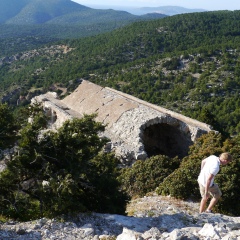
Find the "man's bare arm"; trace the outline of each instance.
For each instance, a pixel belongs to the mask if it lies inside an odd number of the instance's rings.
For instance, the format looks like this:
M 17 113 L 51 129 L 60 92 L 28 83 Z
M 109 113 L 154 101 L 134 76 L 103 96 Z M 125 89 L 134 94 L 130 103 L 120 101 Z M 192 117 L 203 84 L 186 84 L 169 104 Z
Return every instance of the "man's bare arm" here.
M 206 159 L 203 159 L 201 163 L 201 170 L 202 170 L 206 162 Z

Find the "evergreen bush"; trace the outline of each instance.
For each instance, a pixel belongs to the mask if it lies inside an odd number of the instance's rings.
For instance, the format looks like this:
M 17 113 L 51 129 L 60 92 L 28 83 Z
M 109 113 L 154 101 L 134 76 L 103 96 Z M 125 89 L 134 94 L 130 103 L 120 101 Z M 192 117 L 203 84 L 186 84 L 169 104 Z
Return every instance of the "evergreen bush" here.
M 2 215 L 22 220 L 35 219 L 39 217 L 54 217 L 63 214 L 72 214 L 77 212 L 90 211 L 117 213 L 124 213 L 124 207 L 126 199 L 124 194 L 119 191 L 120 185 L 117 179 L 119 172 L 117 166 L 118 160 L 114 155 L 101 152 L 107 140 L 98 136 L 98 133 L 104 130 L 104 126 L 100 123 L 94 121 L 95 116 L 85 116 L 81 119 L 74 119 L 71 121 L 66 121 L 58 131 L 49 131 L 44 134 L 42 131 L 46 126 L 47 120 L 42 112 L 37 112 L 33 117 L 33 122 L 27 125 L 20 131 L 19 148 L 19 153 L 14 156 L 12 160 L 8 162 L 7 167 L 0 175 L 0 210 Z
M 122 185 L 123 190 L 127 192 L 129 196 L 134 197 L 139 197 L 143 196 L 147 193 L 152 191 L 171 173 L 177 168 L 179 167 L 180 161 L 178 158 L 170 158 L 166 156 L 162 155 L 158 155 L 150 158 L 144 161 L 139 160 L 134 163 L 130 168 L 123 169 L 120 178 Z

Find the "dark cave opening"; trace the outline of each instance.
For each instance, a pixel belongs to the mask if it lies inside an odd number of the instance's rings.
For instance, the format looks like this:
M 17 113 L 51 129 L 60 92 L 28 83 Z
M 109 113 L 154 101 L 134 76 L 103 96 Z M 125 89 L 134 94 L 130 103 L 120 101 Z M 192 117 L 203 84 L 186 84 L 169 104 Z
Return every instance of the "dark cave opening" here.
M 193 144 L 192 143 L 190 135 L 187 135 L 180 131 L 178 128 L 165 123 L 160 123 L 158 124 L 152 125 L 146 128 L 144 131 L 142 139 L 144 146 L 146 152 L 148 156 L 149 157 L 157 155 L 164 155 L 168 156 L 172 158 L 176 156 L 180 158 L 184 157 L 188 154 L 189 146 Z

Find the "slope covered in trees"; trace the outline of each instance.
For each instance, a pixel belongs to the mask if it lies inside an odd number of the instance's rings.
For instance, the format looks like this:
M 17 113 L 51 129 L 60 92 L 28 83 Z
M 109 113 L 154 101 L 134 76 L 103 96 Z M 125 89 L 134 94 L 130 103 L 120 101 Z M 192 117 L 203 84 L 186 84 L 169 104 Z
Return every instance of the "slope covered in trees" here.
M 69 0 L 24 0 L 12 1 L 1 0 L 1 10 L 4 14 L 5 11 L 9 12 L 8 18 L 4 22 L 1 18 L 1 23 L 14 24 L 21 25 L 34 24 L 38 24 L 46 22 L 56 17 L 78 11 L 85 11 L 91 9 L 87 7 L 76 3 Z
M 137 16 L 124 11 L 117 11 L 109 9 L 105 10 L 90 8 L 72 1 L 70 0 L 17 0 L 19 1 L 11 0 L 2 0 L 0 3 L 0 14 L 1 34 L 0 38 L 13 37 L 19 37 L 28 36 L 45 38 L 45 37 L 62 39 L 67 38 L 74 38 L 93 35 L 109 31 L 136 21 L 162 18 L 166 16 L 162 14 L 154 14 Z
M 67 41 L 59 43 L 67 46 L 72 50 L 66 53 L 55 51 L 51 53 L 39 49 L 39 55 L 27 58 L 22 58 L 12 63 L 2 63 L 0 82 L 3 96 L 6 90 L 12 91 L 21 85 L 21 94 L 25 94 L 30 90 L 39 89 L 44 92 L 57 83 L 71 91 L 77 86 L 79 78 L 84 78 L 104 86 L 109 86 L 156 104 L 166 107 L 211 124 L 218 130 L 233 135 L 239 133 L 239 75 L 239 47 L 238 43 L 240 39 L 240 11 L 220 11 L 200 13 L 185 14 L 147 22 L 138 22 L 106 34 L 96 36 L 78 40 Z M 15 102 L 15 98 L 7 98 L 9 102 Z

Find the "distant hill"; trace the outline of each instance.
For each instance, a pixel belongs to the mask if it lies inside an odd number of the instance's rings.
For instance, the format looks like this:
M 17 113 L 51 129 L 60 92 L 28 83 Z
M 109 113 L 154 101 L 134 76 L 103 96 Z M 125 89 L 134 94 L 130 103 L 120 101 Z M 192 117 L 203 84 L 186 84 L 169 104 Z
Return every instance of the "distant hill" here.
M 162 18 L 166 16 L 168 16 L 163 14 L 157 13 L 148 13 L 140 16 L 145 19 L 155 19 Z
M 70 24 L 82 24 L 100 23 L 104 22 L 105 23 L 113 21 L 129 21 L 144 20 L 149 18 L 149 15 L 140 16 L 136 16 L 125 11 L 117 11 L 110 9 L 95 9 L 81 5 L 70 0 L 1 0 L 0 5 L 0 24 L 22 25 L 45 24 L 43 23 L 52 24 L 59 24 L 63 25 Z M 150 16 L 153 18 L 161 18 L 166 16 L 162 14 L 155 14 Z
M 74 2 L 70 0 L 0 0 L 0 38 L 22 37 L 31 36 L 45 36 L 53 38 L 76 38 L 94 35 L 112 30 L 126 25 L 133 22 L 166 17 L 164 14 L 157 14 L 138 16 L 129 13 L 125 11 L 117 11 L 109 9 L 105 10 L 90 8 Z
M 80 25 L 89 24 L 106 23 L 112 21 L 135 21 L 137 18 L 133 15 L 123 11 L 107 10 L 100 10 L 90 9 L 86 11 L 78 11 L 72 12 L 68 14 L 62 15 L 58 17 L 56 17 L 46 23 L 49 24 L 59 24 L 63 25 L 70 24 L 76 24 Z
M 1 0 L 0 3 L 0 23 L 4 23 L 8 20 L 15 16 L 28 4 L 29 0 Z
M 45 23 L 51 20 L 56 17 L 62 16 L 69 13 L 85 11 L 92 9 L 76 3 L 69 0 L 17 0 L 19 1 L 14 0 L 8 1 L 10 0 L 1 0 L 1 12 L 5 12 L 7 10 L 8 14 L 8 18 L 6 17 L 1 19 L 1 23 L 16 24 L 20 25 L 31 24 L 38 24 Z
M 179 14 L 191 13 L 198 12 L 204 12 L 207 10 L 201 9 L 190 9 L 182 7 L 176 6 L 162 6 L 160 7 L 146 7 L 133 9 L 130 11 L 128 11 L 134 14 L 134 13 L 140 15 L 146 14 L 149 13 L 156 13 L 163 14 L 171 16 Z

